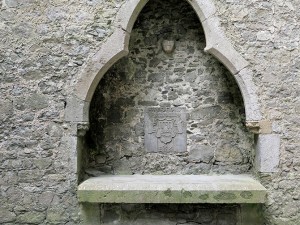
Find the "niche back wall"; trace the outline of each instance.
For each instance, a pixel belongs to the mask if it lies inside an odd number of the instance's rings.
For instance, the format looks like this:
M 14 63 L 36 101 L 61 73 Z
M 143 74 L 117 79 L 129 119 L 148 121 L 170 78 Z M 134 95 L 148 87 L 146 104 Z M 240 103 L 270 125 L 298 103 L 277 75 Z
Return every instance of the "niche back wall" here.
M 86 170 L 88 175 L 97 173 L 130 174 L 185 174 L 232 173 L 237 174 L 250 172 L 253 158 L 253 136 L 244 125 L 244 108 L 241 95 L 237 86 L 224 66 L 211 56 L 203 51 L 205 44 L 205 37 L 200 23 L 195 13 L 187 2 L 174 0 L 168 2 L 156 0 L 152 0 L 144 8 L 137 20 L 131 35 L 128 57 L 122 59 L 113 66 L 105 75 L 100 82 L 94 95 L 90 109 L 90 123 L 91 127 L 87 135 L 88 151 L 88 156 L 86 160 Z M 187 151 L 183 153 L 170 152 L 166 153 L 147 153 L 144 144 L 144 112 L 147 107 L 184 107 L 187 112 Z M 162 40 L 175 40 L 175 50 L 170 54 L 166 54 L 162 49 Z

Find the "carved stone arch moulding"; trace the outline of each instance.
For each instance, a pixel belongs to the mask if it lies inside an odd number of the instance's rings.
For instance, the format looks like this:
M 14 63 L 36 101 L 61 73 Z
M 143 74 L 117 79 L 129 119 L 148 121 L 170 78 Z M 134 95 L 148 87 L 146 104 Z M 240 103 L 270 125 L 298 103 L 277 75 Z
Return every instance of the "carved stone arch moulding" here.
M 106 39 L 95 54 L 89 57 L 82 69 L 77 83 L 72 94 L 67 101 L 67 106 L 65 116 L 65 121 L 73 123 L 89 123 L 89 106 L 95 90 L 99 82 L 103 76 L 112 65 L 120 59 L 128 54 L 128 48 L 130 36 L 133 26 L 140 12 L 149 0 L 128 0 L 122 5 L 117 14 L 114 23 L 115 30 L 111 36 Z M 262 121 L 260 109 L 256 92 L 256 88 L 252 80 L 253 73 L 249 67 L 249 63 L 233 48 L 230 42 L 226 39 L 224 34 L 219 25 L 219 20 L 216 14 L 216 9 L 212 0 L 186 0 L 193 8 L 198 16 L 203 27 L 206 39 L 206 46 L 204 50 L 212 55 L 225 65 L 235 79 L 238 85 L 243 97 L 246 115 L 246 124 L 252 132 L 262 134 L 265 136 L 271 135 L 272 131 L 270 122 Z M 269 172 L 273 172 L 274 162 L 271 167 L 264 170 L 261 165 L 257 166 L 259 171 Z M 255 160 L 259 163 L 265 160 L 264 154 L 260 152 L 260 147 L 258 147 L 259 155 L 262 158 Z M 266 141 L 261 141 L 260 146 L 266 147 Z

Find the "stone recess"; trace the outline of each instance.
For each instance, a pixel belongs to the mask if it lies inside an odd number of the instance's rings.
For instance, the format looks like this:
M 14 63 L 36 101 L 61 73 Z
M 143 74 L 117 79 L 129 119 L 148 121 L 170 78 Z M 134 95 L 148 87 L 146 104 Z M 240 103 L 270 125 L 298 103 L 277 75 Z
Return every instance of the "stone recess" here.
M 128 57 L 125 57 L 111 67 L 100 81 L 90 105 L 90 129 L 86 137 L 88 145 L 86 169 L 111 174 L 167 174 L 232 173 L 237 174 L 250 172 L 254 139 L 253 135 L 247 131 L 244 125 L 245 117 L 241 95 L 232 75 L 216 59 L 204 52 L 205 38 L 201 25 L 195 13 L 187 3 L 179 2 L 174 6 L 167 2 L 159 1 L 153 1 L 147 4 L 139 17 L 131 34 Z M 153 146 L 157 139 L 148 134 L 149 120 L 146 109 L 153 108 L 166 108 L 175 109 L 185 108 L 187 118 L 183 120 L 186 125 L 185 131 L 175 140 L 182 146 L 175 151 L 159 151 Z M 171 54 L 165 54 L 161 48 L 162 41 L 169 38 L 175 40 L 175 51 Z M 205 146 L 210 149 L 211 157 L 200 159 L 196 156 L 197 146 Z M 189 15 L 181 18 L 180 15 Z M 151 154 L 146 151 L 145 144 L 148 150 Z M 203 147 L 197 150 L 202 151 Z
M 116 204 L 107 204 L 107 208 L 102 208 L 101 213 L 102 221 L 101 219 L 101 224 L 107 225 L 111 224 L 134 225 L 151 225 L 155 224 L 160 225 L 174 225 L 178 224 L 191 225 L 202 224 L 229 225 L 237 224 L 241 222 L 237 215 L 239 215 L 239 206 L 235 205 L 218 204 L 213 208 L 209 207 L 208 204 L 193 204 L 193 206 L 186 204 Z

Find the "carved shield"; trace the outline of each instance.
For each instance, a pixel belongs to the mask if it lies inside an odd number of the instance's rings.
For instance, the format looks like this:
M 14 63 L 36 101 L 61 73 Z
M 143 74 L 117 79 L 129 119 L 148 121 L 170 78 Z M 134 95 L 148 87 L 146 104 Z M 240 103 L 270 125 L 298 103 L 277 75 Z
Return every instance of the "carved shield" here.
M 176 135 L 174 124 L 174 121 L 171 119 L 160 119 L 158 120 L 158 124 L 156 136 L 157 137 L 161 139 L 159 140 L 165 144 L 166 144 L 172 141 L 172 140 Z

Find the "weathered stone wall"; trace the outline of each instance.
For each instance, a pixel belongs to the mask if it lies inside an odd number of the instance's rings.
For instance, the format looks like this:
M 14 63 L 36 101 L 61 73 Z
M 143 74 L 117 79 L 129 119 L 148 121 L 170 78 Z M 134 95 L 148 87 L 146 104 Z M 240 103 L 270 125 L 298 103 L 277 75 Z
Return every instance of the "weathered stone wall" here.
M 98 0 L 84 1 L 69 1 L 1 0 L 0 5 L 0 88 L 1 93 L 0 108 L 0 224 L 78 224 L 78 206 L 76 197 L 76 178 L 74 160 L 75 153 L 70 148 L 70 140 L 66 138 L 71 131 L 71 125 L 64 122 L 66 98 L 72 92 L 74 84 L 78 81 L 80 68 L 113 31 L 114 18 L 123 1 Z M 260 174 L 260 179 L 267 188 L 269 194 L 264 213 L 267 225 L 297 225 L 300 219 L 299 172 L 300 167 L 299 140 L 299 54 L 299 16 L 300 1 L 295 1 L 215 0 L 221 25 L 229 40 L 235 47 L 250 63 L 250 67 L 255 74 L 254 81 L 258 87 L 258 95 L 264 117 L 273 121 L 273 130 L 281 136 L 281 159 L 277 174 Z
M 217 6 L 224 30 L 227 36 L 237 49 L 251 64 L 251 69 L 255 72 L 254 81 L 258 88 L 258 94 L 262 110 L 263 116 L 273 122 L 273 131 L 281 135 L 280 165 L 277 173 L 260 175 L 261 182 L 268 190 L 268 195 L 265 213 L 267 224 L 287 224 L 291 225 L 298 224 L 300 220 L 300 216 L 299 212 L 300 202 L 299 198 L 300 188 L 299 182 L 300 180 L 300 157 L 299 150 L 300 144 L 299 131 L 299 46 L 300 16 L 298 10 L 300 6 L 300 1 L 283 1 L 279 0 L 267 2 L 268 1 L 236 1 L 215 1 Z

